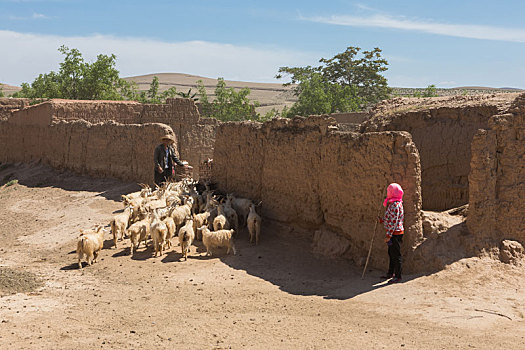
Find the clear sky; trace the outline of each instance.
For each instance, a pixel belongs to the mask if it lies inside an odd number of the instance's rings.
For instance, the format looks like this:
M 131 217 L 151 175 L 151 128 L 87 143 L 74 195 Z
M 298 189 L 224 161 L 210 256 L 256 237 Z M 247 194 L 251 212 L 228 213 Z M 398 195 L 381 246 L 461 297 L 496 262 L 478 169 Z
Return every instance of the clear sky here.
M 188 73 L 212 78 L 223 77 L 229 80 L 273 82 L 279 66 L 316 65 L 321 57 L 329 58 L 351 46 L 357 46 L 364 49 L 381 48 L 390 65 L 386 75 L 391 86 L 422 87 L 432 84 L 442 87 L 473 85 L 497 87 L 525 87 L 525 0 L 488 1 L 484 0 L 396 1 L 388 0 L 366 1 L 337 0 L 315 1 L 257 1 L 187 0 L 183 1 L 151 0 L 104 1 L 96 0 L 0 0 L 0 82 L 15 85 L 31 81 L 40 73 L 56 70 L 63 57 L 56 51 L 61 44 L 79 49 L 87 60 L 94 60 L 98 53 L 116 54 L 118 68 L 123 76 L 168 72 Z

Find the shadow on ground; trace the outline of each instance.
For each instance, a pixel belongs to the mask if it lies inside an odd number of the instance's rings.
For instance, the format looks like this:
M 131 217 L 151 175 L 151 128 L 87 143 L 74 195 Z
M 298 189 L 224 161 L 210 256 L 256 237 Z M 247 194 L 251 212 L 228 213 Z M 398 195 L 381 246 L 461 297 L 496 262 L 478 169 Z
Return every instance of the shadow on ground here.
M 135 183 L 127 183 L 116 179 L 104 178 L 95 178 L 79 175 L 69 171 L 59 171 L 38 163 L 26 164 L 17 163 L 17 164 L 2 163 L 0 166 L 0 186 L 12 180 L 18 180 L 18 183 L 22 186 L 43 188 L 47 187 L 60 188 L 67 191 L 80 191 L 95 192 L 99 195 L 109 200 L 117 201 L 121 201 L 121 195 L 140 190 L 140 186 Z
M 313 296 L 321 296 L 327 299 L 335 299 L 344 300 L 383 287 L 390 287 L 385 280 L 380 279 L 381 271 L 369 269 L 364 279 L 361 279 L 362 271 L 350 262 L 342 259 L 330 259 L 312 254 L 310 244 L 305 237 L 284 237 L 273 231 L 266 229 L 259 245 L 255 246 L 248 242 L 248 236 L 245 231 L 236 240 L 237 256 L 226 255 L 226 249 L 218 249 L 216 254 L 222 262 L 237 270 L 244 270 L 249 274 L 263 279 L 277 286 L 283 291 L 294 295 Z M 419 276 L 404 276 L 404 282 Z

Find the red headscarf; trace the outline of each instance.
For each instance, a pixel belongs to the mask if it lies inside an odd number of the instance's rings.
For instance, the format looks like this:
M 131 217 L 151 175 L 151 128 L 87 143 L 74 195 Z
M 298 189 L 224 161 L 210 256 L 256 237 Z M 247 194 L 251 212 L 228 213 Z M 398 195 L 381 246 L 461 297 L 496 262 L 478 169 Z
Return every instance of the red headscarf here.
M 390 203 L 397 201 L 403 202 L 402 201 L 402 199 L 404 192 L 402 188 L 399 184 L 395 183 L 393 183 L 388 186 L 387 191 L 387 196 L 383 202 L 383 206 L 385 207 Z

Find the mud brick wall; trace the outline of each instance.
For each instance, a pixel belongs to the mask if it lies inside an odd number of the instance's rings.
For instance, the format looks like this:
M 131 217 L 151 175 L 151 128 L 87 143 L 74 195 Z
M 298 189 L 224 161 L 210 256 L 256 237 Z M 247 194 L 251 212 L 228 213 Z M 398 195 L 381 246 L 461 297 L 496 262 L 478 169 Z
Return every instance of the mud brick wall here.
M 62 120 L 55 120 L 49 123 L 49 113 L 30 113 L 30 117 L 26 117 L 27 110 L 22 110 L 14 113 L 13 117 L 0 122 L 0 162 L 27 162 L 38 161 L 59 169 L 68 169 L 78 173 L 98 177 L 112 177 L 128 181 L 134 181 L 148 183 L 153 183 L 153 151 L 162 135 L 173 132 L 167 125 L 155 123 L 141 124 L 122 124 L 112 121 L 94 124 L 81 120 L 66 121 Z M 39 106 L 37 112 L 50 106 Z
M 450 98 L 414 99 L 399 98 L 391 100 L 377 106 L 371 113 L 371 119 L 363 123 L 362 132 L 393 130 L 410 132 L 420 154 L 421 160 L 423 209 L 440 211 L 460 206 L 469 203 L 469 188 L 468 177 L 470 172 L 471 142 L 478 129 L 483 129 L 487 128 L 490 117 L 509 107 L 516 94 L 501 94 L 505 96 L 496 95 L 474 96 L 458 96 Z
M 467 224 L 470 232 L 476 236 L 481 248 L 500 245 L 501 240 L 507 239 L 516 240 L 525 245 L 525 208 L 524 204 L 525 196 L 525 93 L 515 100 L 513 105 L 508 112 L 493 116 L 489 122 L 488 129 L 479 131 L 474 138 L 472 144 L 472 150 L 471 173 L 469 178 L 470 190 L 469 209 Z
M 75 100 L 65 100 L 56 99 L 43 103 L 51 105 L 51 112 L 54 118 L 62 120 L 84 120 L 92 123 L 96 123 L 114 120 L 124 124 L 139 123 L 139 117 L 143 107 L 141 104 L 133 101 L 97 101 Z
M 214 119 L 200 118 L 197 108 L 191 99 L 174 98 L 167 100 L 166 104 L 142 104 L 131 101 L 87 101 L 54 99 L 13 113 L 14 108 L 6 109 L 4 121 L 11 118 L 11 122 L 47 125 L 54 121 L 78 121 L 83 120 L 93 124 L 114 121 L 123 124 L 133 124 L 164 123 L 172 129 L 178 140 L 177 149 L 181 159 L 188 161 L 194 168 L 194 177 L 199 178 L 198 166 L 202 161 L 212 157 L 215 139 L 216 129 L 220 122 Z M 25 105 L 25 100 L 15 106 Z
M 360 134 L 335 131 L 335 119 L 319 117 L 310 118 L 276 119 L 262 124 L 253 122 L 225 123 L 218 128 L 214 155 L 213 176 L 220 190 L 262 202 L 261 214 L 266 218 L 307 229 L 311 233 L 317 231 L 321 239 L 314 239 L 317 248 L 350 258 L 359 263 L 366 256 L 377 215 L 383 212 L 382 203 L 387 185 L 392 182 L 399 182 L 405 189 L 405 254 L 410 257 L 412 251 L 422 239 L 420 210 L 421 202 L 419 154 L 408 132 L 388 132 Z M 384 266 L 386 259 L 383 240 L 379 239 L 374 243 L 371 266 Z M 333 242 L 342 242 L 344 246 L 343 250 L 332 249 Z

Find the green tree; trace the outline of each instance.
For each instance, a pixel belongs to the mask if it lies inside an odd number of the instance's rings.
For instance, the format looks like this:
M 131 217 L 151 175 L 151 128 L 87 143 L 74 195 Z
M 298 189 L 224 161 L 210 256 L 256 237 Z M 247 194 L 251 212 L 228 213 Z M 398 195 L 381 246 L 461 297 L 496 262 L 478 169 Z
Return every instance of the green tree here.
M 215 90 L 215 99 L 211 102 L 205 90 L 202 80 L 197 81 L 202 113 L 204 117 L 213 117 L 220 120 L 225 121 L 259 120 L 260 116 L 255 109 L 259 106 L 259 102 L 255 101 L 252 102 L 247 98 L 250 93 L 250 88 L 244 88 L 236 91 L 232 88 L 228 88 L 223 78 L 219 78 Z
M 130 84 L 130 89 L 129 93 L 126 89 L 126 94 L 124 96 L 131 100 L 135 100 L 142 103 L 155 104 L 165 103 L 167 98 L 173 98 L 179 95 L 178 94 L 176 87 L 172 87 L 162 92 L 159 92 L 160 88 L 159 89 L 160 84 L 157 76 L 154 76 L 148 90 L 139 92 L 136 83 L 132 82 Z M 125 92 L 121 89 L 121 93 Z
M 5 97 L 3 90 L 3 84 L 0 84 L 0 97 Z
M 433 83 L 432 85 L 428 85 L 424 90 L 416 90 L 413 95 L 413 97 L 421 98 L 430 97 L 436 97 L 438 96 L 436 87 Z
M 118 70 L 115 67 L 116 59 L 116 55 L 98 55 L 96 61 L 92 63 L 85 62 L 79 50 L 61 46 L 58 50 L 65 56 L 58 72 L 52 71 L 48 73 L 39 75 L 31 84 L 25 83 L 22 84 L 22 90 L 15 94 L 18 97 L 24 97 L 36 99 L 41 98 L 57 98 L 91 100 L 99 99 L 102 100 L 122 100 L 124 97 L 121 91 L 122 89 L 126 93 L 131 93 L 132 89 L 129 83 L 120 78 Z
M 422 97 L 436 97 L 438 96 L 436 87 L 433 83 L 432 85 L 428 85 L 425 89 L 422 94 Z
M 321 65 L 316 67 L 309 66 L 303 67 L 280 67 L 276 78 L 280 79 L 285 74 L 291 76 L 291 81 L 283 85 L 297 84 L 293 89 L 294 94 L 298 97 L 298 101 L 289 110 L 285 111 L 286 116 L 301 115 L 305 116 L 315 114 L 356 111 L 367 107 L 389 97 L 391 90 L 388 86 L 386 78 L 380 74 L 387 70 L 388 62 L 381 57 L 381 49 L 375 48 L 371 51 L 362 51 L 357 47 L 348 47 L 345 51 L 329 59 L 320 58 Z
M 158 95 L 159 87 L 159 80 L 157 76 L 154 76 L 150 85 L 150 87 L 146 94 L 148 99 L 155 103 L 159 99 Z

